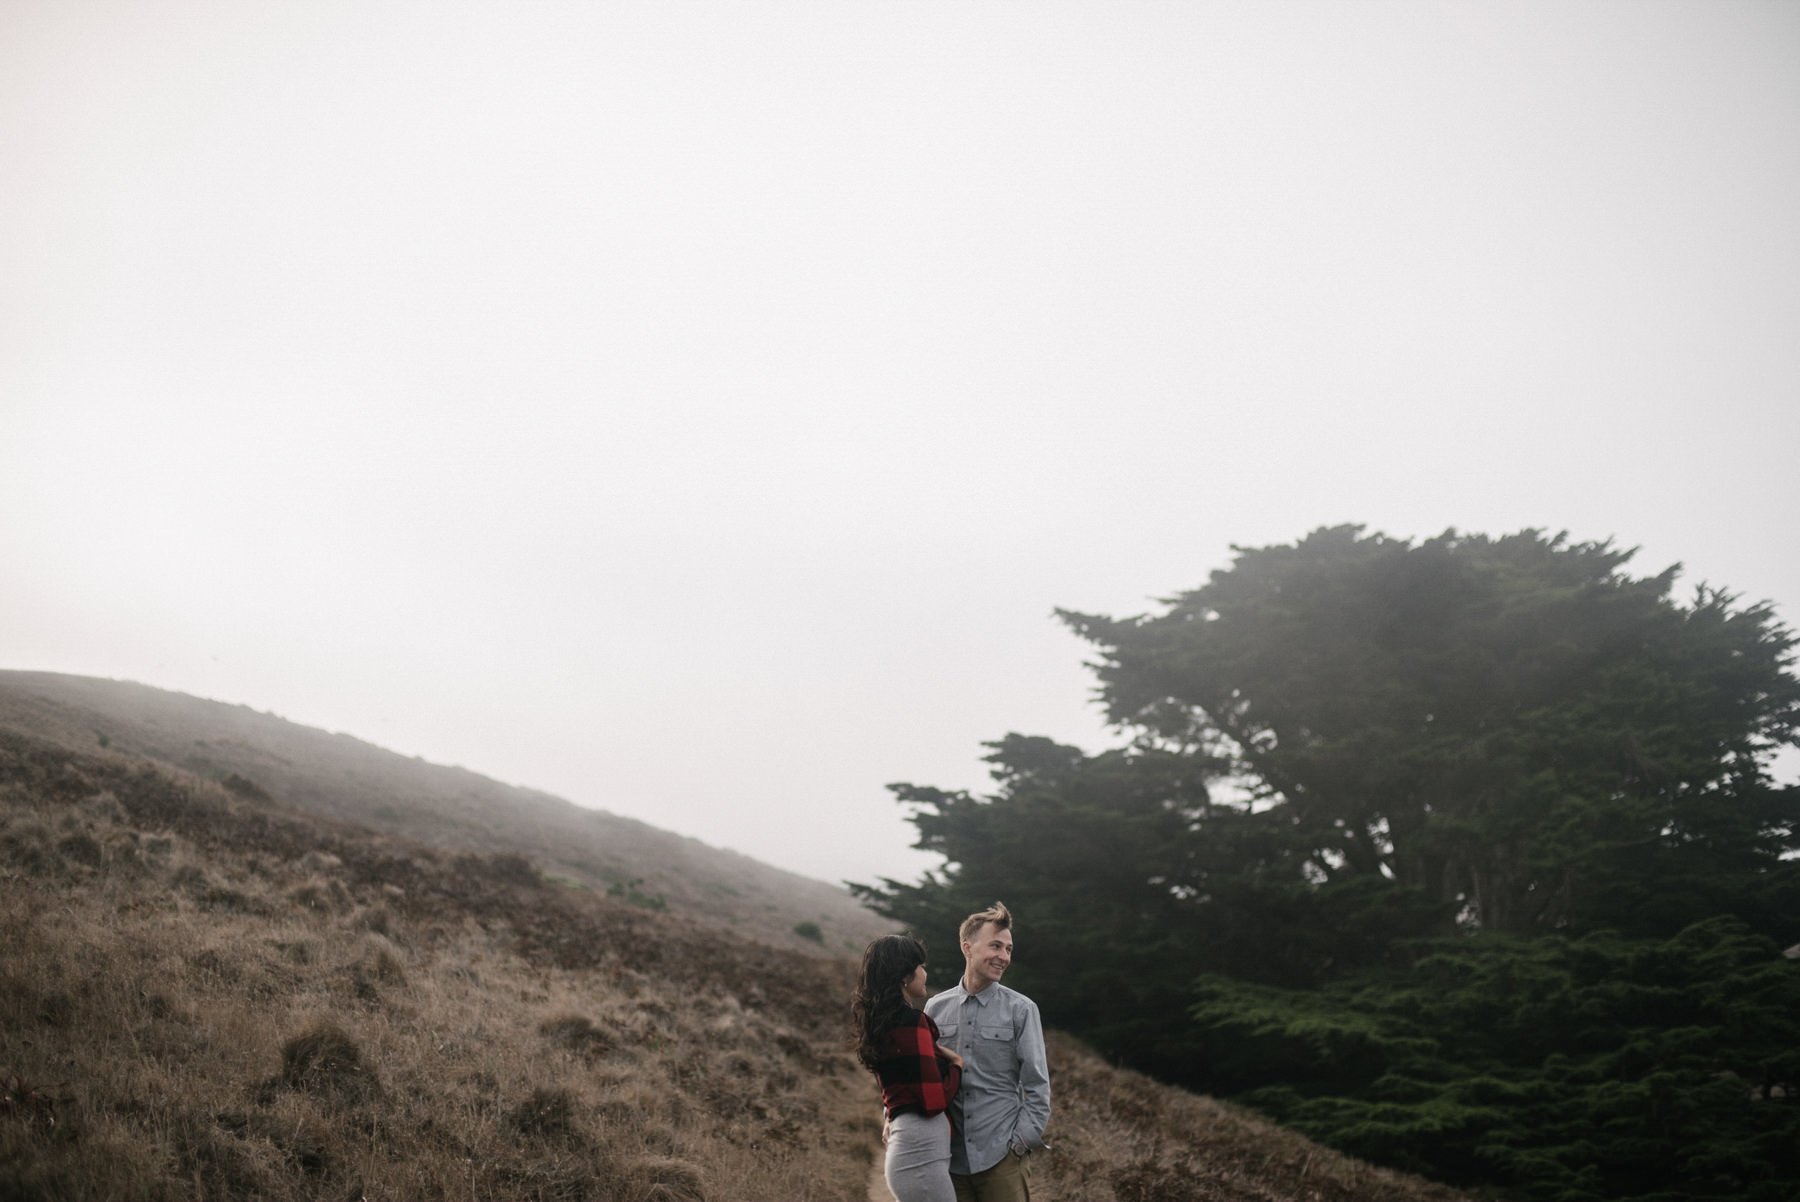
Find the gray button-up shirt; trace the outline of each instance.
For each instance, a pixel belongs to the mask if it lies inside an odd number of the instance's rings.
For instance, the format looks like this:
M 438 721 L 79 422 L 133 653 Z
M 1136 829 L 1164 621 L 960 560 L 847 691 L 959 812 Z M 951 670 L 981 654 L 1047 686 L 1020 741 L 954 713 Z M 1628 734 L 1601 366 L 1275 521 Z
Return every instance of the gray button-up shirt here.
M 1041 1019 L 1036 1004 L 1019 992 L 995 983 L 972 995 L 960 984 L 929 999 L 924 1011 L 939 1025 L 942 1045 L 955 1049 L 964 1059 L 960 1087 L 949 1108 L 957 1134 L 951 1146 L 951 1172 L 962 1175 L 985 1171 L 1001 1161 L 1010 1150 L 1023 1152 L 1043 1147 L 1043 1134 L 1050 1115 L 1050 1088 Z

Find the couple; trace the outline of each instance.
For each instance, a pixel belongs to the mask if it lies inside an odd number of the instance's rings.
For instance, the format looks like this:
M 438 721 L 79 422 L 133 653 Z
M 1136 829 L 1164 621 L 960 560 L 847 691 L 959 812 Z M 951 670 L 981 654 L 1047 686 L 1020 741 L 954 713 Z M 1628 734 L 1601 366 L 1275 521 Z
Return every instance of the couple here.
M 1044 1041 L 1037 1007 L 1025 996 L 998 983 L 1013 955 L 1012 918 L 999 902 L 964 919 L 959 932 L 966 971 L 958 985 L 927 1000 L 924 945 L 911 936 L 891 935 L 876 940 L 866 949 L 853 1005 L 859 1061 L 880 1080 L 885 1111 L 886 1181 L 898 1202 L 1029 1202 L 1030 1152 L 1039 1148 L 1050 1113 L 1050 1092 Z

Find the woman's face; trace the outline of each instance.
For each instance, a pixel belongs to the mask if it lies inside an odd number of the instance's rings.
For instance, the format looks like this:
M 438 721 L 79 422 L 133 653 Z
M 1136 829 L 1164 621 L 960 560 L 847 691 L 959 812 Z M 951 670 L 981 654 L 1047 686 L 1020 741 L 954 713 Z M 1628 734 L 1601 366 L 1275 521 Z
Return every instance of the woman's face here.
M 925 966 L 921 964 L 903 982 L 903 993 L 907 1000 L 914 1003 L 923 1001 L 927 995 L 927 978 Z

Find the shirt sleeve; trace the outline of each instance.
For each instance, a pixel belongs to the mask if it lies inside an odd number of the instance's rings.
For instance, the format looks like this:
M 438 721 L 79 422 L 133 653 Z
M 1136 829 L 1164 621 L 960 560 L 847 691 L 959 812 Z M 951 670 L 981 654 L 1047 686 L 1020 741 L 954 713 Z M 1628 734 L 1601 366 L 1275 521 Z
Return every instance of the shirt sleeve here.
M 1039 1012 L 1035 1004 L 1027 1001 L 1018 1038 L 1020 1085 L 1023 1104 L 1019 1112 L 1013 1138 L 1027 1150 L 1044 1148 L 1043 1137 L 1051 1112 L 1049 1079 L 1046 1050 Z
M 946 1110 L 960 1083 L 960 1072 L 942 1058 L 936 1044 L 937 1028 L 928 1017 L 920 1013 L 916 1021 L 894 1028 L 889 1034 L 879 1073 L 889 1107 L 903 1103 L 917 1105 L 928 1117 Z
M 920 1022 L 909 1030 L 916 1041 L 915 1053 L 919 1059 L 920 1104 L 927 1115 L 933 1115 L 946 1110 L 959 1082 L 957 1070 L 942 1058 L 936 1043 L 938 1029 L 930 1017 L 920 1013 Z

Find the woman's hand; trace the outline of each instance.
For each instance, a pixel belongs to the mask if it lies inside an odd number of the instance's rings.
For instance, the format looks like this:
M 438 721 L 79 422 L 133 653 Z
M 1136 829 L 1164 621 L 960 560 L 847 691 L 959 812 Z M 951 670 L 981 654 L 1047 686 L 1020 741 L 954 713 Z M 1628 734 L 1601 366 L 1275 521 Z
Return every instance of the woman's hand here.
M 936 1045 L 939 1054 L 946 1058 L 949 1062 L 960 1069 L 964 1067 L 964 1062 L 962 1057 L 955 1051 L 946 1047 L 941 1044 Z

